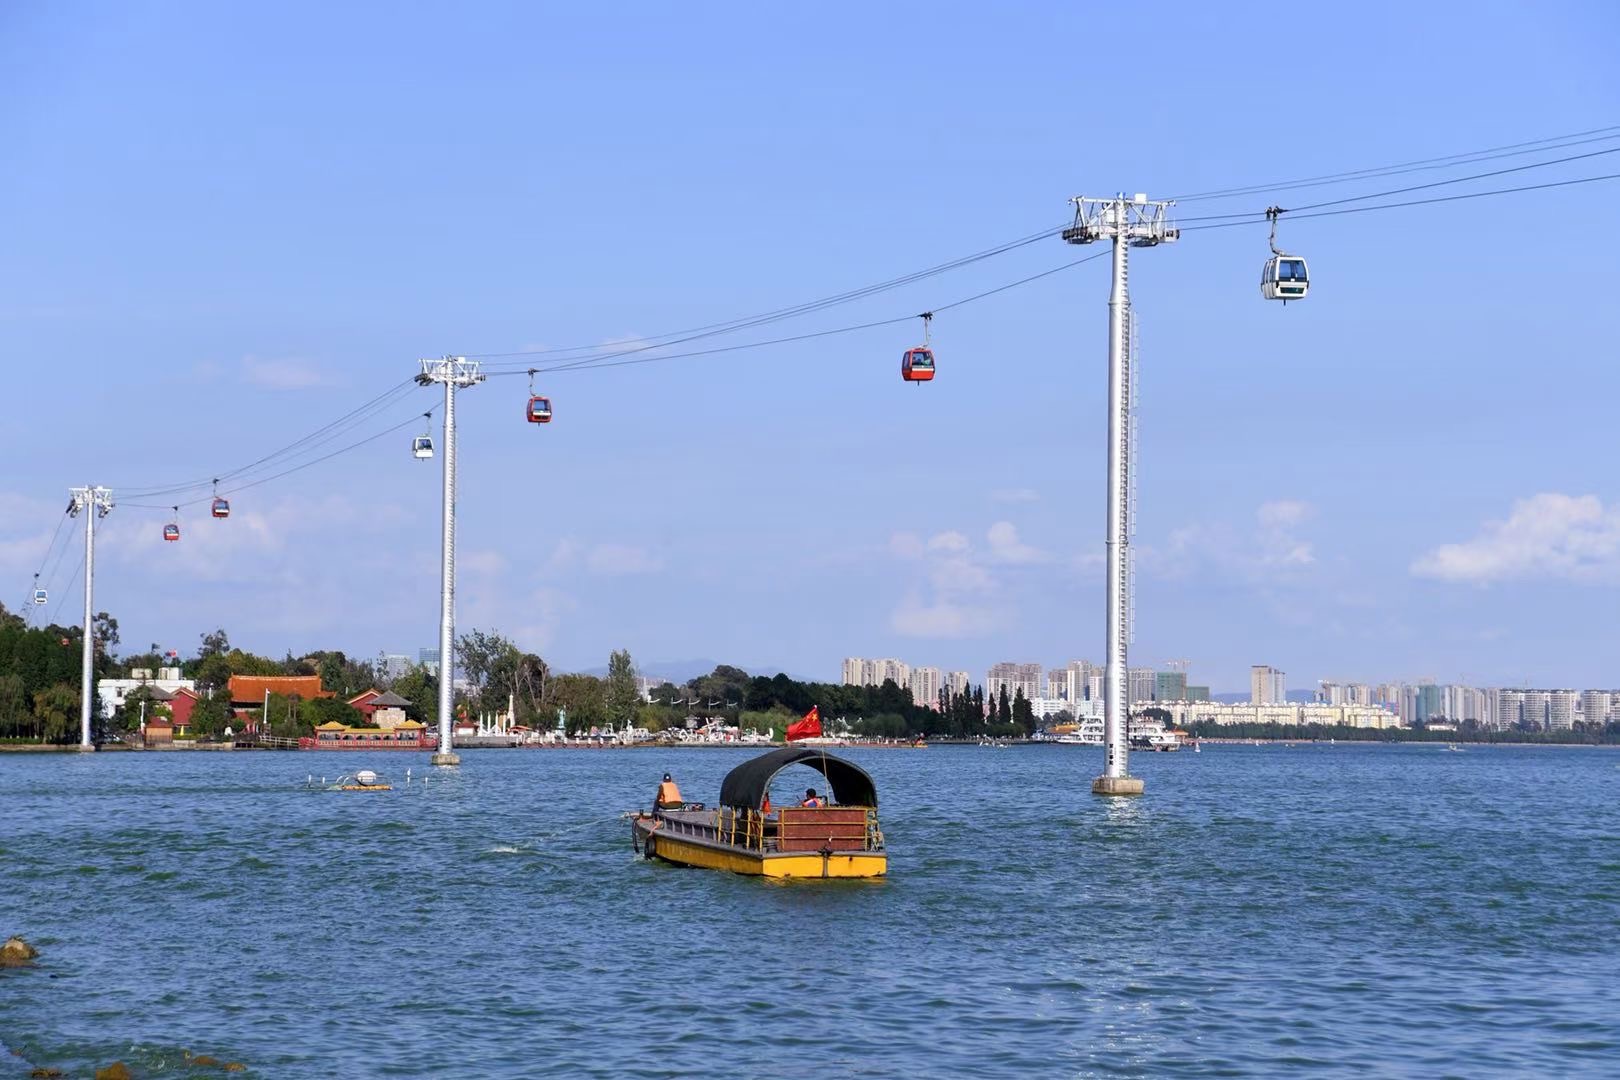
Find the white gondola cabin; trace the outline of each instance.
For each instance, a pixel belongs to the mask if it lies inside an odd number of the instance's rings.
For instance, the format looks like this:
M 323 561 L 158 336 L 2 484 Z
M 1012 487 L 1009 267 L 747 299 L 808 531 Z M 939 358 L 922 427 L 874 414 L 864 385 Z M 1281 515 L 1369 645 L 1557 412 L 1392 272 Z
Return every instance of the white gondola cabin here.
M 541 396 L 531 396 L 528 401 L 526 412 L 526 417 L 529 423 L 549 423 L 552 418 L 552 409 L 549 398 Z
M 1301 257 L 1285 254 L 1275 254 L 1265 264 L 1262 277 L 1262 294 L 1266 299 L 1287 301 L 1304 298 L 1308 293 L 1309 280 L 1306 260 Z
M 46 589 L 36 589 L 33 593 L 33 603 L 36 605 L 45 605 L 48 601 L 48 595 Z
M 414 458 L 424 460 L 434 458 L 434 449 L 431 437 L 423 435 L 413 437 L 412 444 L 412 453 Z

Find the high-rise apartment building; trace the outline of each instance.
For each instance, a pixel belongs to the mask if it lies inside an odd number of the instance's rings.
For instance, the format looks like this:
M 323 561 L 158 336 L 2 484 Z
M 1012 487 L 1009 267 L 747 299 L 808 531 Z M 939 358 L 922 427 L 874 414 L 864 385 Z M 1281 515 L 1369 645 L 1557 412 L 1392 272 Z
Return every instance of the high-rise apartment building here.
M 1100 674 L 1100 670 L 1086 660 L 1070 661 L 1064 668 L 1053 668 L 1047 672 L 1047 697 L 1072 702 L 1086 699 L 1089 695 L 1089 679 L 1094 674 Z
M 1202 702 L 1206 703 L 1210 701 L 1210 687 L 1207 685 L 1188 685 L 1186 688 L 1186 702 Z
M 1186 677 L 1185 672 L 1155 672 L 1155 680 L 1154 699 L 1160 701 L 1188 701 Z
M 1543 690 L 1527 690 L 1522 691 L 1522 721 L 1533 730 L 1548 730 L 1548 693 Z
M 871 684 L 881 686 L 884 682 L 892 680 L 902 689 L 910 683 L 910 666 L 904 662 L 894 658 L 871 660 L 873 667 Z
M 985 682 L 986 699 L 998 699 L 1003 685 L 1010 702 L 1021 689 L 1026 700 L 1032 700 L 1043 695 L 1040 693 L 1043 676 L 1043 665 L 1036 663 L 1001 662 L 990 667 Z
M 1156 672 L 1151 668 L 1130 668 L 1127 672 L 1127 684 L 1128 694 L 1127 707 L 1155 700 L 1155 693 L 1157 685 Z
M 969 692 L 971 684 L 970 674 L 965 671 L 951 671 L 945 675 L 946 684 L 953 696 Z
M 1287 702 L 1285 673 L 1266 665 L 1254 665 L 1251 669 L 1251 704 L 1282 704 Z
M 1102 701 L 1105 695 L 1106 669 L 1094 669 L 1086 677 L 1086 699 L 1096 701 Z
M 916 667 L 911 670 L 909 686 L 914 704 L 932 708 L 937 706 L 942 682 L 940 669 L 936 667 Z
M 1609 691 L 1588 690 L 1581 693 L 1581 707 L 1582 719 L 1588 724 L 1605 724 L 1611 715 L 1613 696 Z
M 1547 692 L 1548 706 L 1548 721 L 1547 725 L 1549 730 L 1572 730 L 1580 700 L 1580 694 L 1572 690 L 1551 690 Z
M 911 671 L 910 666 L 904 662 L 893 658 L 875 659 L 845 658 L 843 665 L 843 681 L 845 685 L 866 685 L 881 686 L 886 680 L 893 680 L 901 689 L 910 685 Z
M 1490 692 L 1493 698 L 1494 726 L 1495 730 L 1511 730 L 1517 728 L 1523 719 L 1524 693 L 1520 690 L 1503 688 L 1499 688 Z
M 407 674 L 412 665 L 408 656 L 401 654 L 394 654 L 380 653 L 375 663 L 375 669 L 380 679 L 387 681 L 392 681 L 400 678 Z

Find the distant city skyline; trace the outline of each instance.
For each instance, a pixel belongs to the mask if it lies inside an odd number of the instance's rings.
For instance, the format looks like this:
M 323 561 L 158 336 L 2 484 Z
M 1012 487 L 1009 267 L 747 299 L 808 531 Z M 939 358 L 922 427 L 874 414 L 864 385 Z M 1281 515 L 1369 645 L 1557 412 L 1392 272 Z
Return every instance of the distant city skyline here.
M 1523 725 L 1546 730 L 1569 730 L 1578 722 L 1601 724 L 1620 720 L 1620 689 L 1507 687 L 1393 680 L 1371 684 L 1320 680 L 1309 690 L 1288 691 L 1286 674 L 1267 664 L 1251 664 L 1248 700 L 1241 705 L 1213 701 L 1209 687 L 1188 682 L 1188 660 L 1178 658 L 1169 671 L 1129 666 L 1127 698 L 1133 711 L 1149 703 L 1170 705 L 1176 723 L 1218 718 L 1221 722 L 1348 723 L 1357 726 L 1411 726 L 1438 722 L 1469 723 L 1496 730 Z M 981 681 L 988 702 L 1005 691 L 1010 700 L 1021 693 L 1041 719 L 1065 709 L 1076 716 L 1101 714 L 1103 668 L 1082 659 L 1051 667 L 1032 661 L 999 661 L 987 667 Z M 938 669 L 913 667 L 900 659 L 871 660 L 846 656 L 841 673 L 844 684 L 876 685 L 893 678 L 898 686 L 914 686 L 915 672 Z M 938 693 L 920 698 L 913 689 L 914 702 L 933 705 Z M 969 672 L 952 672 L 952 678 L 974 682 Z M 1221 697 L 1237 695 L 1219 690 Z

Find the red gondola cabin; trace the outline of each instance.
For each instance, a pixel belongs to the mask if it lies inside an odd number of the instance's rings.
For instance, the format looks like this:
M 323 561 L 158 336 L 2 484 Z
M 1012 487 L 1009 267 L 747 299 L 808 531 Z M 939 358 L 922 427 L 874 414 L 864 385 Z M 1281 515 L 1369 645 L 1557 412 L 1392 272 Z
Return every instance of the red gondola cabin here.
M 216 498 L 212 501 L 211 510 L 212 517 L 221 519 L 228 518 L 230 514 L 230 505 L 227 499 L 221 498 Z
M 170 524 L 164 525 L 163 534 L 164 541 L 178 541 L 180 538 L 180 530 L 178 524 Z
M 548 398 L 540 396 L 532 396 L 527 403 L 526 417 L 529 423 L 549 423 L 552 418 L 552 408 Z
M 935 361 L 931 349 L 924 347 L 917 347 L 906 351 L 903 355 L 901 368 L 903 380 L 909 382 L 931 381 L 935 374 Z

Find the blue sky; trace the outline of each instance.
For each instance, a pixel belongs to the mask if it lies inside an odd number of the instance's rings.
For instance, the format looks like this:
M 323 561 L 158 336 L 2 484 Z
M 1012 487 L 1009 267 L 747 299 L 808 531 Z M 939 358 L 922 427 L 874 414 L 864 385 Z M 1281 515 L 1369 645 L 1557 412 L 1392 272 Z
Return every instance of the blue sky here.
M 237 468 L 329 422 L 413 374 L 417 357 L 635 340 L 857 288 L 1063 223 L 1069 196 L 1129 190 L 1167 196 L 1429 158 L 1620 123 L 1612 4 L 1326 7 L 1160 6 L 1117 51 L 1082 5 L 556 6 L 479 4 L 453 14 L 393 5 L 11 4 L 0 10 L 0 203 L 6 214 L 0 317 L 13 371 L 0 486 L 0 573 L 21 600 L 73 483 L 145 489 Z M 1619 182 L 1284 225 L 1283 242 L 1312 260 L 1312 297 L 1285 310 L 1258 297 L 1264 230 L 1207 230 L 1133 258 L 1131 285 L 1143 333 L 1136 663 L 1190 657 L 1192 681 L 1239 689 L 1252 662 L 1285 668 L 1294 687 L 1328 677 L 1615 686 L 1620 530 L 1615 434 Z M 557 418 L 547 429 L 522 423 L 525 378 L 496 378 L 462 396 L 462 626 L 500 629 L 561 667 L 594 667 L 620 645 L 647 660 L 702 656 L 835 678 L 843 655 L 889 656 L 981 673 L 992 661 L 1101 659 L 1106 259 L 943 314 L 933 324 L 941 374 L 920 390 L 896 377 L 910 324 L 719 356 L 549 376 Z M 215 625 L 259 651 L 414 651 L 436 639 L 438 472 L 408 457 L 409 430 L 238 496 L 228 523 L 183 510 L 184 541 L 162 544 L 163 512 L 122 507 L 103 524 L 97 604 L 120 616 L 126 648 L 156 642 L 188 652 Z M 912 314 L 1056 266 L 1078 254 L 1054 238 L 894 292 L 712 343 L 728 344 Z M 1355 186 L 1183 205 L 1182 215 L 1248 210 L 1441 178 L 1420 173 Z M 1490 187 L 1620 171 L 1618 154 L 1500 179 Z M 353 431 L 356 439 L 427 410 L 438 396 L 419 389 Z

